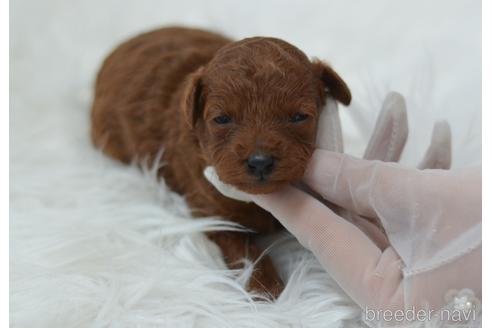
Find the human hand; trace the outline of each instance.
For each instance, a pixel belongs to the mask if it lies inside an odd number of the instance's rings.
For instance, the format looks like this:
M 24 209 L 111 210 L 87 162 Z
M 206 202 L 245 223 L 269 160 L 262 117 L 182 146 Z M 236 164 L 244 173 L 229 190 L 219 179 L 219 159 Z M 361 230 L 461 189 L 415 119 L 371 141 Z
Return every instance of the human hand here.
M 445 305 L 445 296 L 449 289 L 471 288 L 479 297 L 481 288 L 481 174 L 480 169 L 455 170 L 451 171 L 408 169 L 396 164 L 356 159 L 347 155 L 317 150 L 306 173 L 304 182 L 325 199 L 359 216 L 377 219 L 381 224 L 389 240 L 388 245 L 378 246 L 370 236 L 308 194 L 291 186 L 272 194 L 252 196 L 253 201 L 273 214 L 306 248 L 310 249 L 329 273 L 360 306 L 376 309 L 403 309 L 411 306 L 438 309 Z

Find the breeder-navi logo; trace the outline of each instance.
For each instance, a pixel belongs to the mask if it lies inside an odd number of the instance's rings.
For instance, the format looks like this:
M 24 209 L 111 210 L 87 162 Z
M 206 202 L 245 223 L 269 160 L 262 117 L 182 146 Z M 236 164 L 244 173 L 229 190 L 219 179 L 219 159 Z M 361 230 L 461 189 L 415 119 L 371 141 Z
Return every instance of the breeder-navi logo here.
M 477 320 L 479 314 L 477 309 L 473 308 L 464 310 L 465 309 L 442 309 L 438 311 L 434 310 L 417 309 L 414 307 L 404 310 L 378 310 L 370 309 L 366 307 L 364 311 L 363 318 L 365 321 L 374 322 L 413 322 L 417 321 L 421 322 L 425 321 L 438 320 L 445 322 L 460 323 L 475 321 Z

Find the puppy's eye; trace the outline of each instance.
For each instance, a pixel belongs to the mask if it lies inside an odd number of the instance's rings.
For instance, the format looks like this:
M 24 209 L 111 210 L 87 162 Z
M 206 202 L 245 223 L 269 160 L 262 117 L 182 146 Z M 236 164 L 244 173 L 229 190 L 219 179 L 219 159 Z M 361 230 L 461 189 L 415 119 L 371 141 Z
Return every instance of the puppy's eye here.
M 215 117 L 213 120 L 218 124 L 227 124 L 231 122 L 233 120 L 227 115 L 222 115 Z
M 297 113 L 291 117 L 289 121 L 293 123 L 301 122 L 306 120 L 308 117 L 308 115 L 306 114 Z

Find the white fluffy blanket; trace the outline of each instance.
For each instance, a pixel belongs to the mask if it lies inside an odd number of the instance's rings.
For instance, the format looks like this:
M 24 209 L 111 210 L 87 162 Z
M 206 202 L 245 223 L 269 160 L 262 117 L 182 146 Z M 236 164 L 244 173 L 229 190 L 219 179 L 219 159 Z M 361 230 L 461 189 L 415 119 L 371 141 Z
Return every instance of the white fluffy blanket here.
M 10 297 L 11 325 L 15 327 L 359 327 L 360 311 L 322 270 L 316 260 L 290 236 L 279 236 L 270 251 L 287 285 L 283 294 L 274 302 L 254 302 L 243 288 L 251 268 L 234 272 L 226 270 L 217 248 L 203 236 L 202 231 L 226 228 L 213 218 L 202 220 L 191 219 L 183 199 L 172 193 L 150 173 L 113 162 L 95 150 L 89 142 L 89 115 L 93 78 L 102 59 L 112 47 L 125 38 L 140 31 L 167 24 L 195 25 L 224 32 L 237 39 L 254 35 L 268 35 L 284 38 L 309 54 L 330 61 L 352 88 L 355 102 L 349 109 L 341 109 L 347 152 L 360 155 L 387 90 L 397 90 L 408 98 L 410 137 L 404 160 L 407 164 L 416 164 L 424 152 L 434 119 L 449 119 L 453 132 L 455 167 L 480 163 L 481 105 L 480 2 L 474 1 L 266 1 L 104 1 L 16 0 L 11 3 L 11 44 L 10 237 L 11 284 Z

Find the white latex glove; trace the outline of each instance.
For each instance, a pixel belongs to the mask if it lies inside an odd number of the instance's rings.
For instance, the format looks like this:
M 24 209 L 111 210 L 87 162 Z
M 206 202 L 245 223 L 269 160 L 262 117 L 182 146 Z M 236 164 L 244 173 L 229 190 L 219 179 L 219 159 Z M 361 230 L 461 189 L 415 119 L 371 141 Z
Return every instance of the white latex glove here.
M 481 296 L 481 168 L 453 171 L 408 169 L 395 164 L 356 159 L 349 156 L 316 149 L 303 181 L 327 200 L 343 208 L 344 218 L 370 218 L 383 227 L 389 240 L 382 240 L 373 234 L 381 230 L 361 229 L 332 211 L 323 203 L 302 191 L 290 186 L 278 192 L 266 195 L 248 195 L 241 193 L 243 198 L 251 200 L 272 213 L 304 246 L 312 251 L 326 269 L 340 285 L 362 308 L 379 309 L 407 309 L 413 306 L 420 308 L 440 309 L 455 298 L 467 306 L 478 301 Z M 406 119 L 403 99 L 399 95 L 389 94 L 364 157 L 391 160 L 398 160 L 406 140 Z M 435 126 L 432 142 L 420 167 L 437 167 L 448 168 L 450 159 L 450 139 L 448 126 L 443 122 Z M 459 294 L 456 290 L 468 288 L 474 291 Z M 220 185 L 220 181 L 211 179 L 215 186 Z
M 326 269 L 360 306 L 375 309 L 403 309 L 412 306 L 439 309 L 446 304 L 445 294 L 452 289 L 470 288 L 480 297 L 481 290 L 481 168 L 453 171 L 408 169 L 395 164 L 356 159 L 346 155 L 317 150 L 306 173 L 305 182 L 327 200 L 359 215 L 378 219 L 384 228 L 391 244 L 381 250 L 368 236 L 349 222 L 340 217 L 319 201 L 294 187 L 288 187 L 276 193 L 252 196 L 253 201 L 273 214 L 304 246 L 312 251 Z

